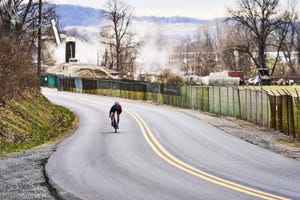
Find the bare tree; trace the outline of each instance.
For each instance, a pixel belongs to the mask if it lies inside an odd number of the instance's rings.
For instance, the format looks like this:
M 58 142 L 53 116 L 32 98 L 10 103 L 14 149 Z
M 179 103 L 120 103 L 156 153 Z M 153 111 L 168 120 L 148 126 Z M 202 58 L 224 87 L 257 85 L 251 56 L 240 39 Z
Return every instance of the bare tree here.
M 290 74 L 296 74 L 297 57 L 295 56 L 295 52 L 297 52 L 298 45 L 297 41 L 299 36 L 300 26 L 298 22 L 299 18 L 298 11 L 297 13 L 296 6 L 296 1 L 291 1 L 293 2 L 290 2 L 288 6 L 289 6 L 288 10 L 286 12 L 284 20 L 287 22 L 278 32 L 282 34 L 282 33 L 287 35 L 282 42 L 282 46 L 281 51 L 283 52 L 283 56 L 287 64 L 288 69 Z M 273 70 L 274 72 L 274 67 Z
M 17 37 L 20 42 L 27 43 L 28 50 L 31 50 L 37 37 L 38 31 L 40 25 L 38 19 L 39 21 L 39 15 L 38 11 L 39 7 L 39 2 L 36 0 L 27 0 L 29 1 L 21 0 L 0 0 L 0 36 L 14 35 L 12 37 Z M 50 25 L 50 18 L 57 18 L 55 11 L 55 6 L 43 6 L 42 21 L 42 25 L 44 30 L 47 25 Z M 48 4 L 44 3 L 46 5 Z
M 106 51 L 105 56 L 106 60 L 106 64 L 108 64 L 109 68 L 116 68 L 117 71 L 121 71 L 123 75 L 127 74 L 128 67 L 125 67 L 126 63 L 131 62 L 130 66 L 136 57 L 135 53 L 140 43 L 135 43 L 133 38 L 134 34 L 130 30 L 130 25 L 132 24 L 133 18 L 132 11 L 131 7 L 124 2 L 120 0 L 108 0 L 105 5 L 107 9 L 106 19 L 101 27 L 100 38 L 101 43 L 106 44 Z
M 193 54 L 193 60 L 194 61 L 190 62 L 192 66 L 190 67 L 193 69 L 193 73 L 196 75 L 205 76 L 209 74 L 211 72 L 215 71 L 217 66 L 217 57 L 215 36 L 212 33 L 209 28 L 209 26 L 205 26 L 202 32 L 198 32 L 193 40 L 193 44 L 190 45 L 190 49 L 192 50 Z
M 0 101 L 5 102 L 6 99 L 14 98 L 26 90 L 39 87 L 39 81 L 32 60 L 32 53 L 33 53 L 38 31 L 40 24 L 38 20 L 39 15 L 38 10 L 38 1 L 29 0 L 26 5 L 24 0 L 0 0 L 0 82 L 1 86 L 0 91 Z M 53 7 L 48 7 L 44 10 L 43 17 L 43 24 L 50 24 L 50 18 L 55 17 L 55 13 Z
M 219 46 L 218 50 L 219 54 L 219 60 L 221 60 L 222 69 L 227 69 L 237 71 L 243 71 L 247 74 L 251 69 L 251 62 L 250 58 L 243 48 L 236 48 L 241 46 L 246 47 L 251 47 L 253 41 L 250 40 L 248 36 L 248 32 L 240 26 L 233 25 L 229 24 L 224 24 L 221 35 L 219 32 L 218 34 L 223 36 L 218 36 L 218 40 Z
M 193 48 L 192 39 L 188 36 L 185 37 L 185 38 L 181 40 L 181 42 L 177 49 L 177 55 L 176 55 L 180 70 L 181 70 L 187 73 L 192 73 L 194 72 L 193 68 L 193 64 L 192 57 L 195 49 Z
M 188 36 L 183 39 L 177 48 L 176 59 L 180 69 L 185 72 L 189 72 L 187 73 L 196 75 L 205 76 L 212 72 L 216 70 L 217 64 L 217 60 L 216 45 L 214 36 L 210 30 L 208 25 L 202 31 L 198 31 L 193 37 Z
M 0 91 L 0 104 L 5 103 L 6 100 L 11 99 L 16 97 L 23 92 L 27 91 L 30 89 L 39 87 L 39 80 L 36 75 L 35 70 L 32 66 L 32 57 L 31 52 L 27 51 L 27 46 L 20 43 L 16 38 L 12 37 L 1 37 L 0 40 L 0 86 L 1 84 Z
M 273 36 L 275 36 L 275 30 L 278 30 L 284 26 L 286 22 L 282 19 L 282 15 L 279 11 L 279 0 L 238 0 L 238 9 L 228 9 L 229 13 L 231 17 L 227 19 L 233 21 L 237 27 L 244 29 L 248 36 L 248 41 L 241 44 L 237 44 L 235 48 L 239 51 L 242 51 L 248 54 L 251 58 L 257 68 L 262 67 L 266 67 L 266 54 L 267 50 L 275 50 L 279 53 L 278 49 L 281 49 L 282 42 L 275 44 Z M 277 38 L 277 42 L 282 41 L 286 36 L 283 31 L 279 38 Z
M 203 55 L 203 65 L 207 70 L 211 72 L 214 71 L 217 65 L 217 61 L 215 43 L 214 39 L 211 33 L 210 32 L 209 28 L 208 28 L 204 30 L 204 38 L 202 47 Z

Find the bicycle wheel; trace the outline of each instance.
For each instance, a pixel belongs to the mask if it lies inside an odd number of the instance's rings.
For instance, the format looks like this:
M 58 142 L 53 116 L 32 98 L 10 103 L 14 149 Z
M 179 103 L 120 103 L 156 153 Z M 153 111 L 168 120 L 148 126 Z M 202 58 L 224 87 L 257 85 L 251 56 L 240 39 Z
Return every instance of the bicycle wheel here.
M 115 133 L 117 133 L 117 125 L 116 120 L 114 115 L 113 122 L 113 126 L 115 130 Z

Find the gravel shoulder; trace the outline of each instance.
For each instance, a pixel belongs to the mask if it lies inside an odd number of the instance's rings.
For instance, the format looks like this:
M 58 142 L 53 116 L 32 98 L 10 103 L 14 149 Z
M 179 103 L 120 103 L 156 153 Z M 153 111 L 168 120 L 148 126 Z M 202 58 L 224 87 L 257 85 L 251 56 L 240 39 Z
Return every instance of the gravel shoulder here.
M 0 199 L 15 200 L 42 199 L 57 199 L 54 191 L 51 190 L 44 174 L 44 165 L 51 154 L 55 151 L 56 147 L 59 142 L 54 142 L 56 143 L 47 144 L 37 148 L 24 152 L 11 154 L 0 157 Z M 202 113 L 197 111 L 184 109 L 178 109 L 181 111 L 198 118 L 220 129 L 229 134 L 236 136 L 253 144 L 290 158 L 300 160 L 300 143 L 296 141 L 292 141 L 289 137 L 277 131 L 259 127 L 251 123 L 233 118 L 221 116 L 214 116 L 206 113 Z
M 31 150 L 24 152 L 11 154 L 4 156 L 0 157 L 0 199 L 13 200 L 30 200 L 37 199 L 50 200 L 55 199 L 54 195 L 49 191 L 47 180 L 44 175 L 44 165 L 49 157 L 55 150 L 56 146 L 58 142 L 55 143 L 47 144 Z
M 296 140 L 293 140 L 288 136 L 278 131 L 271 129 L 260 127 L 250 122 L 249 122 L 235 118 L 224 116 L 220 116 L 214 115 L 207 113 L 202 113 L 194 110 L 180 109 L 181 111 L 193 116 L 214 126 L 222 130 L 227 133 L 237 137 L 260 147 L 293 159 L 300 160 L 300 142 Z

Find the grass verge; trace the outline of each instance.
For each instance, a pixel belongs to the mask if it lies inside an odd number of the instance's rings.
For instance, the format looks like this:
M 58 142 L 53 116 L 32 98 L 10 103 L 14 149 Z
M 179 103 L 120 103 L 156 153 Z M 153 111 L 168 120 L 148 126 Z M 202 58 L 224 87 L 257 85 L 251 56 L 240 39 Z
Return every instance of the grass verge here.
M 74 113 L 67 109 L 53 104 L 38 91 L 32 91 L 23 94 L 18 100 L 13 100 L 7 101 L 4 105 L 0 105 L 0 155 L 4 155 L 10 153 L 24 151 L 43 144 L 57 140 L 68 134 L 75 126 L 76 117 Z

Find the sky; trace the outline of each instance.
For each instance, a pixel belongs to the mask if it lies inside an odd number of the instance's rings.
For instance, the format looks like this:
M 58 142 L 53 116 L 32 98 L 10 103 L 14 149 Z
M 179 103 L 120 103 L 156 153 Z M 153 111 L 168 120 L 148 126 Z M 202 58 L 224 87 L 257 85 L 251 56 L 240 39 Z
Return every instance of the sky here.
M 211 19 L 226 16 L 226 11 L 228 7 L 232 8 L 236 4 L 236 0 L 123 0 L 129 5 L 133 7 L 135 15 L 140 16 L 165 16 L 163 17 L 177 16 L 192 17 L 202 19 Z M 48 0 L 51 2 L 57 4 L 69 4 L 78 5 L 96 8 L 104 8 L 105 0 Z

